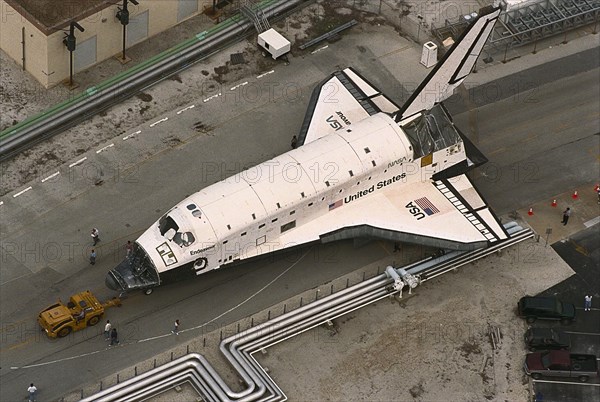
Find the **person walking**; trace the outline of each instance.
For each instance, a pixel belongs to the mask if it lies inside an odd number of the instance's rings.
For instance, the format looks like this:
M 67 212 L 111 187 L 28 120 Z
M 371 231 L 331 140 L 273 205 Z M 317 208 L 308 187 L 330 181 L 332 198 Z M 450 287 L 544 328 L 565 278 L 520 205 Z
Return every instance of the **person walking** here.
M 113 327 L 110 333 L 110 338 L 111 342 L 110 342 L 109 346 L 118 345 L 119 343 L 117 329 Z
M 176 335 L 178 335 L 179 330 L 179 326 L 180 324 L 178 319 L 176 319 L 174 324 L 174 328 L 171 332 L 175 334 Z
M 297 147 L 297 138 L 295 134 L 292 138 L 291 143 L 291 145 L 292 149 L 296 149 Z
M 126 257 L 129 258 L 130 258 L 133 252 L 133 244 L 128 239 L 126 246 Z
M 32 382 L 27 390 L 29 395 L 29 402 L 33 402 L 36 400 L 35 398 L 37 390 L 37 389 Z
M 91 231 L 91 236 L 93 240 L 93 245 L 96 246 L 96 245 L 100 240 L 99 236 L 99 232 L 97 228 L 93 228 Z
M 584 311 L 591 311 L 592 296 L 590 295 L 586 295 L 584 298 Z
M 95 265 L 96 259 L 97 254 L 96 253 L 94 249 L 92 249 L 90 255 L 90 263 L 91 265 Z
M 565 211 L 563 213 L 563 218 L 561 222 L 564 226 L 565 225 L 568 223 L 569 218 L 571 214 L 571 211 L 569 207 L 567 207 Z
M 107 320 L 104 329 L 104 334 L 105 340 L 110 340 L 110 336 L 112 325 L 109 320 Z

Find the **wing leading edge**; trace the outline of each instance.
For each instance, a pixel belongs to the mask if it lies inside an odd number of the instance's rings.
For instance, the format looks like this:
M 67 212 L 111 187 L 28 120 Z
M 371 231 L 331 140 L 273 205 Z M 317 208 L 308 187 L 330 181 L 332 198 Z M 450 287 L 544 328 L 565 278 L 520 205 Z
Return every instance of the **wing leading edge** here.
M 288 233 L 280 235 L 279 248 L 286 248 L 317 241 L 326 242 L 355 237 L 372 237 L 455 250 L 469 250 L 486 247 L 493 243 L 507 239 L 509 235 L 466 175 L 461 175 L 454 178 L 401 185 L 358 199 L 348 196 L 330 205 L 327 213 L 311 221 L 300 225 Z M 247 252 L 242 259 L 266 253 L 258 247 Z
M 322 217 L 300 227 L 295 231 L 286 236 L 285 242 L 300 243 L 313 240 L 330 241 L 346 238 L 370 236 L 449 249 L 471 249 L 486 247 L 490 244 L 507 238 L 508 234 L 465 174 L 452 179 L 395 186 L 388 190 L 357 200 L 343 199 L 339 207 Z

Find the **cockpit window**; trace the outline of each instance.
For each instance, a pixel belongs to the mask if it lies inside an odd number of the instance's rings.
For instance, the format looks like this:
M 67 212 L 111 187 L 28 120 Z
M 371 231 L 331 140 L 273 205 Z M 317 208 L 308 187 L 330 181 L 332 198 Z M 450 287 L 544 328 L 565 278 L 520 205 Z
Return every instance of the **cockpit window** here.
M 133 251 L 128 258 L 130 266 L 133 272 L 138 275 L 146 271 L 148 267 L 153 266 L 147 254 L 142 247 L 141 247 L 136 243 L 134 243 Z
M 162 236 L 166 236 L 164 235 L 171 229 L 173 229 L 175 233 L 176 232 L 178 231 L 179 227 L 171 217 L 167 215 L 164 215 L 159 221 L 159 229 Z

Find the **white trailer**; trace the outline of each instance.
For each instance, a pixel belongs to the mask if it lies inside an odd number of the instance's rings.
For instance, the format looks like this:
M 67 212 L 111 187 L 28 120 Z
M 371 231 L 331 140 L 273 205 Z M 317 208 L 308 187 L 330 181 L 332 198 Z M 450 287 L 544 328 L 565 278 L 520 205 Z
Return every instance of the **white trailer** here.
M 273 59 L 276 59 L 281 56 L 289 52 L 291 47 L 290 42 L 283 36 L 272 28 L 258 35 L 258 44 L 268 52 L 272 55 Z

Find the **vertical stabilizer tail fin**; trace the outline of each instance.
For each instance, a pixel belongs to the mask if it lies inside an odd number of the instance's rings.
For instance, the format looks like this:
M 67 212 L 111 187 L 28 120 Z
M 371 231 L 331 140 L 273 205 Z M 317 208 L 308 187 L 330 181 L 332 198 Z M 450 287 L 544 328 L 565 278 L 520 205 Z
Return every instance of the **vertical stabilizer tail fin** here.
M 488 6 L 481 9 L 479 17 L 471 24 L 415 91 L 394 117 L 397 122 L 422 111 L 427 110 L 452 95 L 455 88 L 459 86 L 472 70 L 486 42 L 491 34 L 500 12 L 500 8 Z

